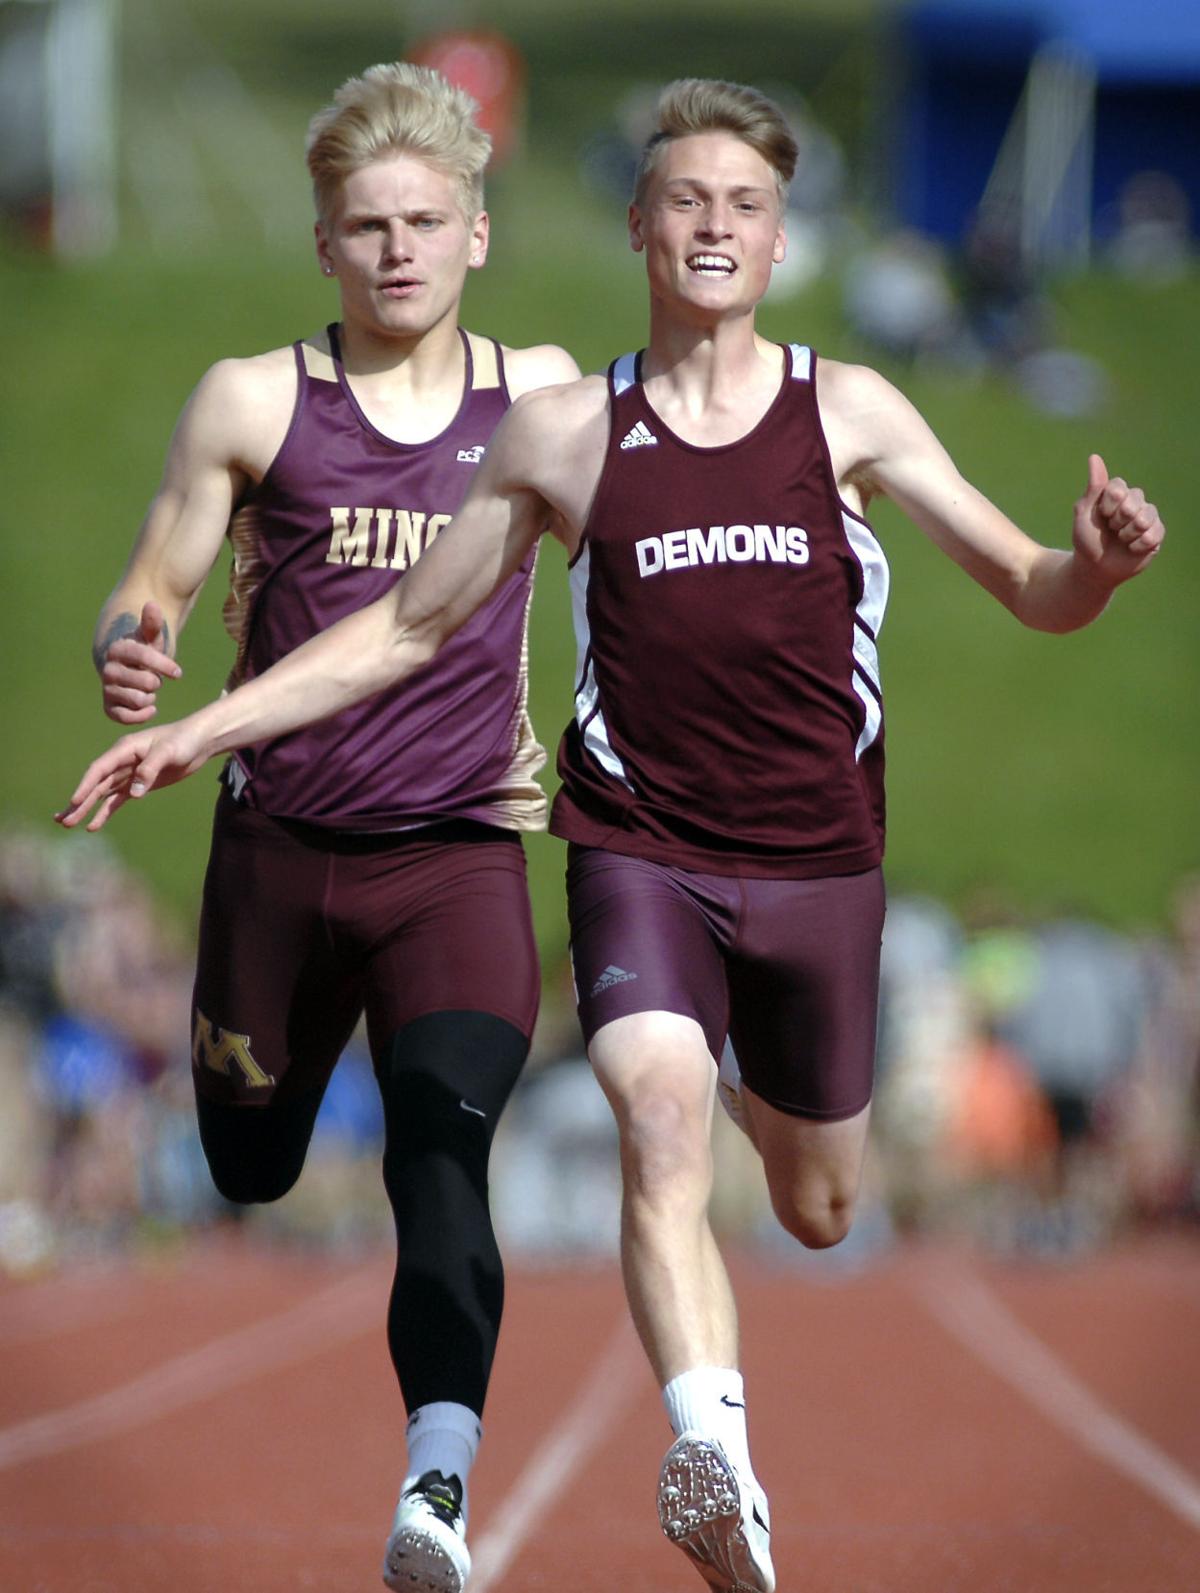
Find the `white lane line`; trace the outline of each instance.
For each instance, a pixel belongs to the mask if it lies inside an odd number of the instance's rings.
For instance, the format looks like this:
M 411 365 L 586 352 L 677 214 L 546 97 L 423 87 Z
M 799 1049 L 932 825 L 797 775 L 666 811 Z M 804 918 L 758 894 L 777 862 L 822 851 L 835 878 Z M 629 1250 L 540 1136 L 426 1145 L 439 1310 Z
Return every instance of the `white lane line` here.
M 597 1447 L 635 1397 L 645 1390 L 640 1372 L 641 1352 L 630 1321 L 624 1312 L 592 1374 L 576 1398 L 519 1475 L 509 1493 L 493 1511 L 493 1522 L 472 1551 L 473 1566 L 469 1593 L 486 1593 L 503 1575 L 523 1545 L 537 1519 L 567 1488 L 590 1453 Z
M 947 1330 L 1080 1444 L 1141 1487 L 1187 1524 L 1200 1531 L 1200 1482 L 1119 1416 L 1107 1408 L 1053 1353 L 1022 1324 L 981 1280 L 947 1271 L 928 1278 L 917 1288 L 923 1303 Z
M 301 1361 L 372 1330 L 381 1319 L 385 1290 L 376 1267 L 359 1271 L 283 1312 L 213 1340 L 196 1350 L 171 1359 L 129 1382 L 91 1399 L 0 1429 L 0 1470 L 121 1434 L 228 1389 Z

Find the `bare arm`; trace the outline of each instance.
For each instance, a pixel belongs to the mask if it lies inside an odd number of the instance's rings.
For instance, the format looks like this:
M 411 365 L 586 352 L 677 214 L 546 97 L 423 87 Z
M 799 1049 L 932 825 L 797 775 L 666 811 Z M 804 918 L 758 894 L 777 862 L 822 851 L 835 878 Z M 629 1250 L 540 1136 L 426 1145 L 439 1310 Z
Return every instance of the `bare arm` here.
M 822 370 L 820 401 L 839 485 L 860 492 L 864 503 L 877 493 L 890 497 L 929 537 L 1024 624 L 1044 631 L 1065 632 L 1089 623 L 1102 612 L 1116 586 L 1140 572 L 1157 553 L 1165 532 L 1160 518 L 1141 490 L 1109 476 L 1099 455 L 1089 458 L 1087 487 L 1073 509 L 1070 550 L 1047 547 L 1032 539 L 964 478 L 914 406 L 880 376 L 866 368 L 828 364 Z
M 178 637 L 220 549 L 234 504 L 252 475 L 260 475 L 282 439 L 295 391 L 289 350 L 252 360 L 221 362 L 206 374 L 185 406 L 173 435 L 161 484 L 152 501 L 120 581 L 100 612 L 93 641 L 93 660 L 101 677 L 105 712 L 121 723 L 138 723 L 154 715 L 161 678 L 182 673 L 174 660 Z

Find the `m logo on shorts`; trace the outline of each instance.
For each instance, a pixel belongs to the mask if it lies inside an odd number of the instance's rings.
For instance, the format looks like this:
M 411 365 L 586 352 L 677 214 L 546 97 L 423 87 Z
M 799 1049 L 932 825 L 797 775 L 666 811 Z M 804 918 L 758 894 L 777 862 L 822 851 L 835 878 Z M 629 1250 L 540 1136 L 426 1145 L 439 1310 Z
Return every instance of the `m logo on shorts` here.
M 628 972 L 614 965 L 609 965 L 596 982 L 589 994 L 594 997 L 618 984 L 634 980 L 638 977 L 636 973 Z
M 251 1053 L 249 1036 L 219 1029 L 197 1009 L 193 1033 L 192 1058 L 194 1068 L 205 1066 L 226 1077 L 231 1076 L 231 1064 L 239 1070 L 247 1087 L 268 1087 L 274 1085 L 275 1079 L 261 1068 Z

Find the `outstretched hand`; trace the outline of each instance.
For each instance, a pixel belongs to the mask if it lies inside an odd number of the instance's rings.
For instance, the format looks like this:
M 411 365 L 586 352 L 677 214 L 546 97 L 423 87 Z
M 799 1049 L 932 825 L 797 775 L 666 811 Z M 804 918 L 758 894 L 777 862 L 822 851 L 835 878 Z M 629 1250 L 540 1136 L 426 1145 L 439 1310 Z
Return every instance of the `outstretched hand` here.
M 168 638 L 164 615 L 159 604 L 151 599 L 144 604 L 137 628 L 128 635 L 108 643 L 100 669 L 104 710 L 107 716 L 119 723 L 136 725 L 152 717 L 157 713 L 156 698 L 164 678 L 179 678 L 183 671 L 167 651 Z
M 1087 488 L 1075 505 L 1073 533 L 1074 551 L 1113 587 L 1139 573 L 1158 552 L 1166 530 L 1155 506 L 1147 502 L 1143 490 L 1130 486 L 1120 477 L 1110 478 L 1100 455 L 1089 455 Z
M 152 791 L 178 782 L 202 767 L 211 755 L 194 723 L 194 715 L 175 724 L 129 734 L 91 763 L 65 808 L 54 817 L 65 828 L 75 828 L 96 808 L 85 828 L 92 832 L 101 829 L 110 817 L 130 798 L 138 799 Z

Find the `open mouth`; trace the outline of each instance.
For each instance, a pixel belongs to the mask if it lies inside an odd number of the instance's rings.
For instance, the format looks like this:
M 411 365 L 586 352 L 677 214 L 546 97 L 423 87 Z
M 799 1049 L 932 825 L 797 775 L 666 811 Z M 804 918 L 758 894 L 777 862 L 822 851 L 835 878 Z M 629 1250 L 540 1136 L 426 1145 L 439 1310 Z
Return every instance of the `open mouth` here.
M 403 297 L 407 296 L 417 289 L 420 285 L 416 279 L 402 278 L 395 278 L 387 280 L 380 284 L 380 292 L 389 297 Z
M 688 257 L 686 264 L 689 270 L 698 275 L 711 278 L 726 278 L 732 276 L 737 268 L 734 262 L 725 255 L 701 253 Z

